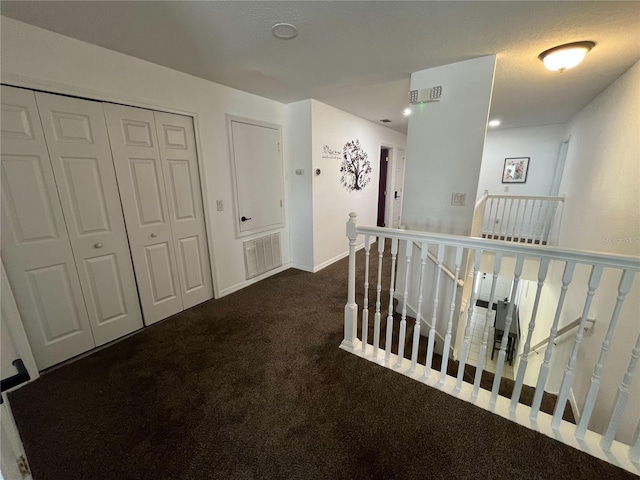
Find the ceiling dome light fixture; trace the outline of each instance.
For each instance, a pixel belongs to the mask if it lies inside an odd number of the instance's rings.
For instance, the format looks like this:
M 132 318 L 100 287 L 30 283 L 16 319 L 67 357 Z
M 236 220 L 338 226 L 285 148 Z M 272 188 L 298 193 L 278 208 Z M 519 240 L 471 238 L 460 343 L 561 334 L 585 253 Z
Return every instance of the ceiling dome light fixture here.
M 403 114 L 404 116 L 408 116 L 412 113 L 410 108 L 406 108 L 403 110 Z
M 562 72 L 567 69 L 573 68 L 581 62 L 589 51 L 596 45 L 591 41 L 581 41 L 558 46 L 554 47 L 543 52 L 538 57 L 548 70 Z
M 272 26 L 271 31 L 274 36 L 279 39 L 288 40 L 295 38 L 298 34 L 297 27 L 291 24 L 287 23 L 277 23 Z
M 496 119 L 488 121 L 488 125 L 491 127 L 496 127 L 500 125 L 501 121 L 497 119 Z

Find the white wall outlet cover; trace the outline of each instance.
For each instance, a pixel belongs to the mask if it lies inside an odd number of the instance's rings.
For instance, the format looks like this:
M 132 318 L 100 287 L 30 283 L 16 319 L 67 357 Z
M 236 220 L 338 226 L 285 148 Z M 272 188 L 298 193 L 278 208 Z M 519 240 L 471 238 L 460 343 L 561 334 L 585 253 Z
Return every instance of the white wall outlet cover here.
M 304 169 L 296 169 L 295 172 L 296 175 L 303 175 L 304 173 Z

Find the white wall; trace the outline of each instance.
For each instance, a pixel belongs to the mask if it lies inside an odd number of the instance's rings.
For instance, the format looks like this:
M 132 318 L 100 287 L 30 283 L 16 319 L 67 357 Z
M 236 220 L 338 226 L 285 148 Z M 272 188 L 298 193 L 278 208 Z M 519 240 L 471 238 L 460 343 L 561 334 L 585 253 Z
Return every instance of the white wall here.
M 376 226 L 379 173 L 380 146 L 405 148 L 406 136 L 390 129 L 313 100 L 312 105 L 312 148 L 313 170 L 320 168 L 321 175 L 313 175 L 313 211 L 314 267 L 316 271 L 346 255 L 348 248 L 345 227 L 350 212 L 357 212 L 359 224 Z M 342 151 L 343 146 L 349 141 L 359 139 L 372 167 L 371 182 L 360 191 L 347 191 L 340 183 L 340 159 L 323 158 L 323 146 L 327 145 L 332 149 Z
M 285 144 L 289 159 L 288 175 L 290 232 L 291 244 L 291 267 L 313 272 L 314 266 L 312 182 L 313 177 L 312 158 L 312 100 L 305 100 L 286 105 L 287 121 L 287 127 L 285 131 Z M 302 174 L 296 174 L 296 170 L 303 170 Z
M 91 98 L 194 115 L 196 133 L 199 139 L 199 154 L 204 170 L 201 174 L 205 188 L 209 241 L 212 252 L 215 297 L 229 293 L 246 285 L 242 241 L 235 238 L 234 215 L 226 113 L 281 125 L 286 121 L 285 108 L 282 104 L 179 72 L 3 17 L 1 21 L 1 78 L 4 83 Z M 283 266 L 290 262 L 288 226 L 282 229 Z M 221 212 L 216 211 L 215 199 L 224 199 L 225 209 Z M 285 151 L 285 172 L 288 159 Z
M 422 89 L 442 85 L 442 94 L 440 102 L 412 106 L 413 112 L 409 118 L 406 157 L 405 183 L 402 220 L 410 229 L 465 235 L 470 233 L 492 90 L 495 65 L 494 55 L 412 73 L 410 89 Z M 462 207 L 450 205 L 453 192 L 467 194 L 466 206 Z
M 486 189 L 493 194 L 526 195 L 549 195 L 557 160 L 560 145 L 566 135 L 566 124 L 558 124 L 523 128 L 513 128 L 498 130 L 488 130 L 485 142 L 476 198 L 481 197 Z M 523 183 L 501 184 L 505 158 L 511 157 L 530 157 L 527 181 Z
M 569 122 L 568 129 L 571 138 L 560 191 L 567 193 L 558 245 L 581 249 L 640 257 L 640 61 L 583 109 Z M 605 428 L 617 388 L 628 365 L 632 348 L 640 332 L 638 313 L 640 309 L 640 279 L 637 274 L 633 287 L 625 302 L 605 367 L 599 399 L 599 406 L 594 413 L 592 424 L 598 430 Z M 598 291 L 609 294 L 596 297 L 589 316 L 597 318 L 594 336 L 587 337 L 579 360 L 582 367 L 577 369 L 574 390 L 578 398 L 586 392 L 615 301 L 618 278 L 606 273 Z M 630 400 L 617 439 L 629 442 L 640 417 L 640 402 Z M 570 299 L 576 307 L 567 312 L 567 316 L 579 316 L 584 297 L 584 291 Z M 640 399 L 640 368 L 634 374 L 631 399 Z

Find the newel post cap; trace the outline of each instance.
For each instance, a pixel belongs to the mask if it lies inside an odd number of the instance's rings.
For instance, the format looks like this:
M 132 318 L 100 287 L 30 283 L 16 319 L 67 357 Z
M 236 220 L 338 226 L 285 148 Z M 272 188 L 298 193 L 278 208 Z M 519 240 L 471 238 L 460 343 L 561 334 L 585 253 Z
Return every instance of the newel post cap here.
M 357 215 L 354 211 L 349 214 L 349 219 L 346 224 L 346 231 L 347 237 L 351 239 L 355 239 L 357 235 L 356 231 L 357 221 Z

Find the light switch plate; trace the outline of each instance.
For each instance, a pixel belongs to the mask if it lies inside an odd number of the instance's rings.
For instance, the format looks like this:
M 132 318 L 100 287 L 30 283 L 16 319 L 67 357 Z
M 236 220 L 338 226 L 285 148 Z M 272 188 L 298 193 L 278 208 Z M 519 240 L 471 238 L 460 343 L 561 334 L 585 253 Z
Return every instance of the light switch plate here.
M 223 211 L 224 209 L 224 207 L 223 200 L 218 200 L 216 201 L 217 211 Z
M 454 206 L 465 206 L 466 204 L 466 194 L 464 193 L 453 193 L 452 196 L 451 205 Z

